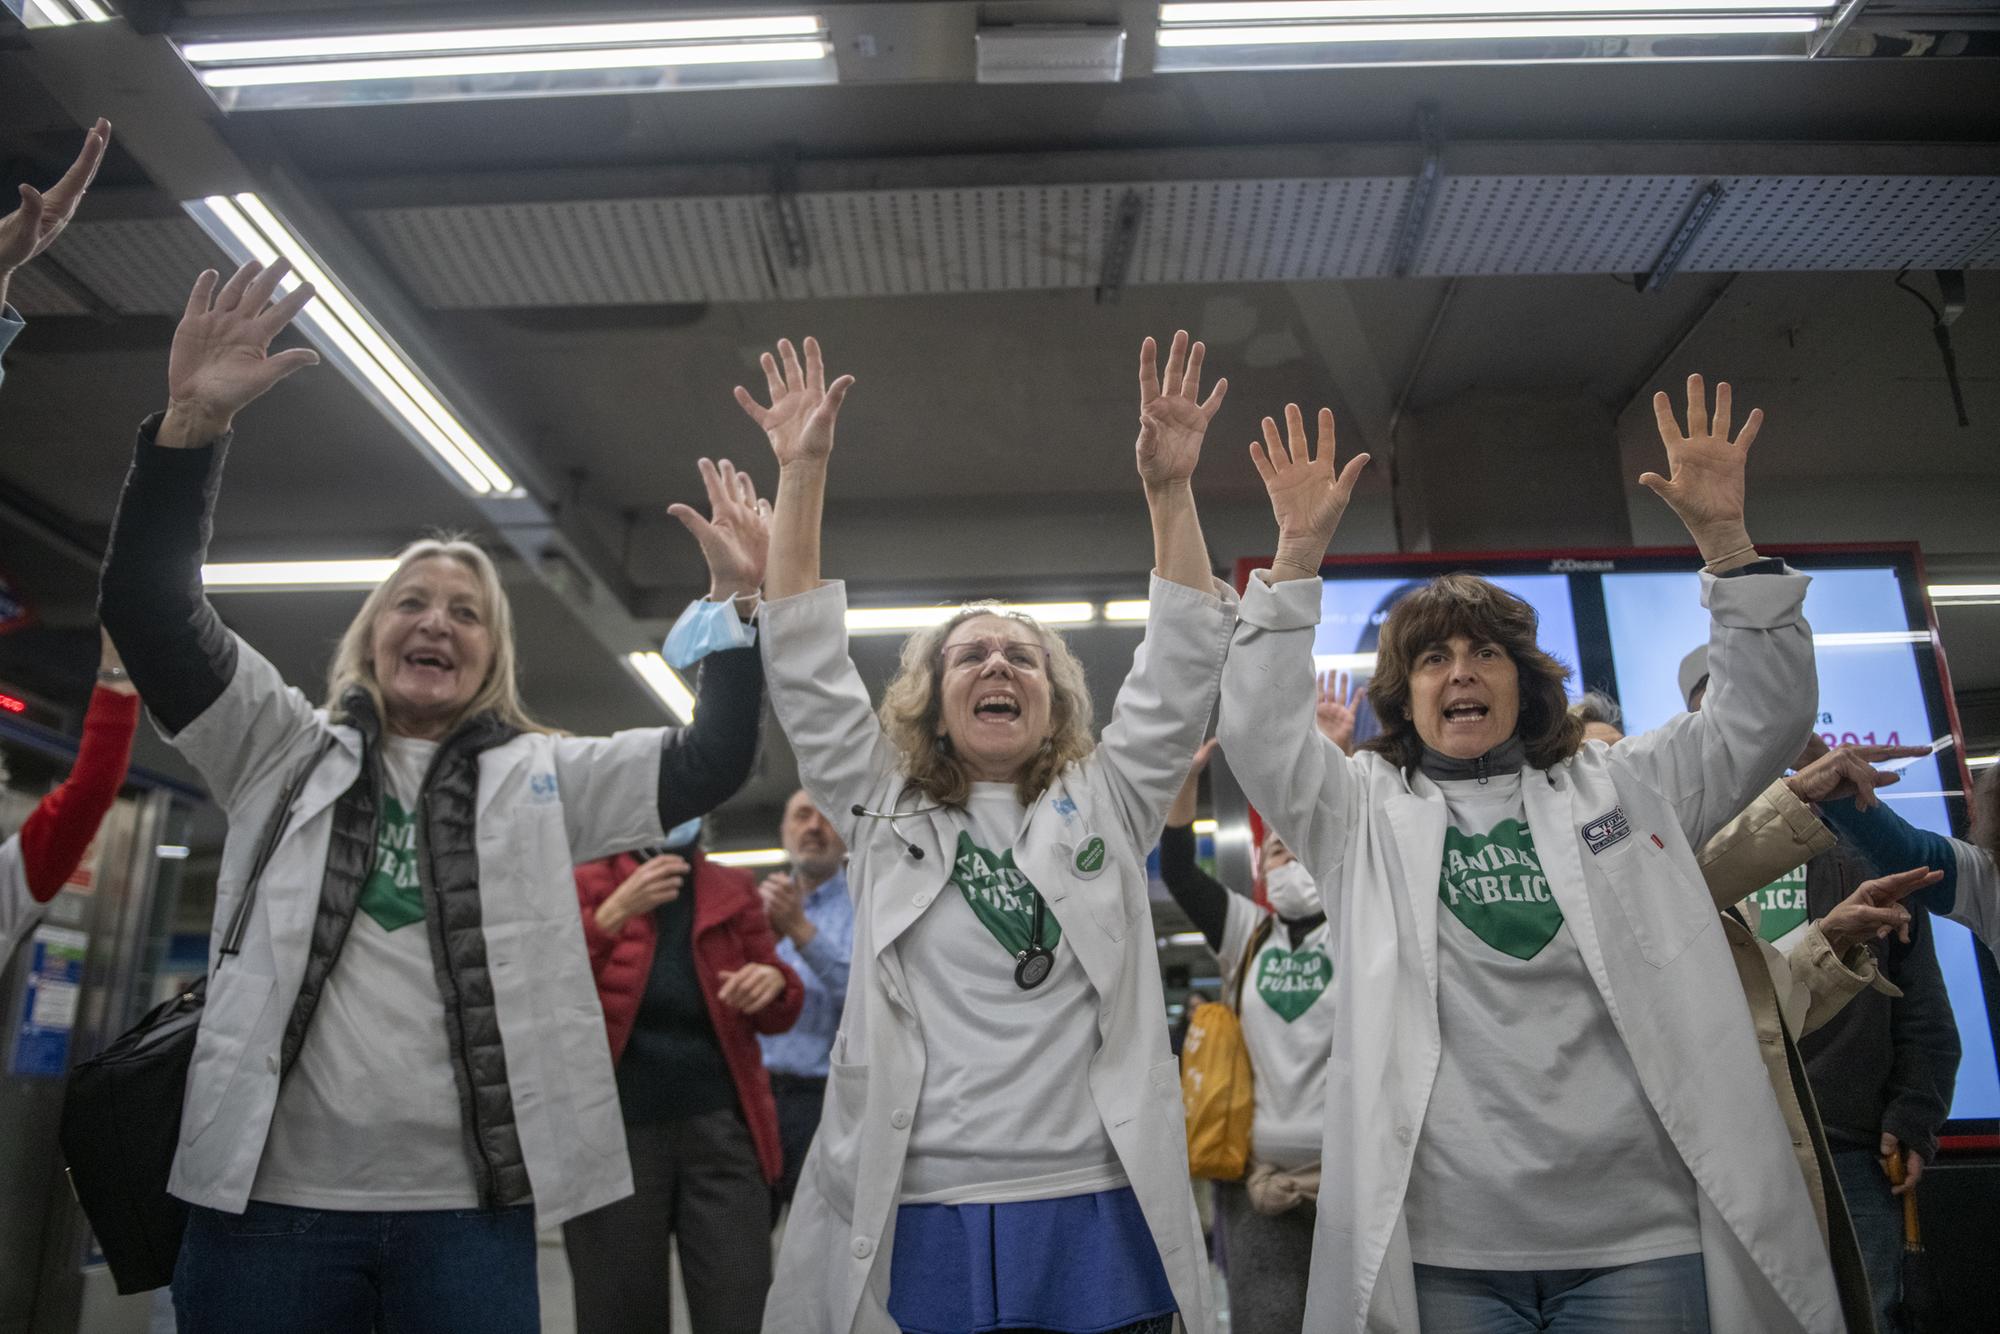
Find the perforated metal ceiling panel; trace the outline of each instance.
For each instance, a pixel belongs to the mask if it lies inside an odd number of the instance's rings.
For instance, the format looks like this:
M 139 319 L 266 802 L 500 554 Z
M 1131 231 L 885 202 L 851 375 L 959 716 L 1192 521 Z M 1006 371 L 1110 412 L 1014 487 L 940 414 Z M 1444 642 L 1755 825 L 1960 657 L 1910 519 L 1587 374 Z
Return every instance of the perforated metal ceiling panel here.
M 434 308 L 608 306 L 1089 288 L 1101 282 L 1121 199 L 1135 193 L 1143 206 L 1122 281 L 1131 285 L 1289 281 L 1386 277 L 1412 185 L 1408 177 L 1362 176 L 1062 184 L 804 193 L 791 198 L 806 262 L 791 266 L 774 198 L 750 194 L 362 210 L 354 219 L 421 303 Z M 1681 266 L 1688 271 L 1874 270 L 2000 267 L 2000 176 L 1727 176 L 1724 198 Z M 1413 270 L 1423 276 L 1636 273 L 1652 267 L 1707 178 L 1690 175 L 1446 175 Z M 174 218 L 77 224 L 57 243 L 59 261 L 103 302 L 121 312 L 174 314 L 194 275 L 220 258 L 192 222 Z M 79 313 L 82 302 L 29 269 L 16 289 L 16 303 L 29 314 Z
M 1682 267 L 1688 271 L 1857 270 L 1966 268 L 2000 219 L 2000 176 L 1820 176 L 1722 177 L 1725 194 L 1710 223 L 1703 230 Z
M 68 291 L 40 265 L 30 265 L 15 275 L 9 284 L 8 301 L 26 316 L 89 314 L 91 307 Z

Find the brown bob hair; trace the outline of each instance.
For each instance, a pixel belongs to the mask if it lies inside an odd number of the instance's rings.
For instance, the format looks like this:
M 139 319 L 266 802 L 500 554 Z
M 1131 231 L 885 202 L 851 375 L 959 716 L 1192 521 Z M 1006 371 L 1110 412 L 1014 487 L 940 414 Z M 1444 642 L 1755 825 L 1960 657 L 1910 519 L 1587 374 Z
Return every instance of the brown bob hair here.
M 1415 769 L 1422 754 L 1422 741 L 1409 715 L 1411 670 L 1421 651 L 1457 636 L 1502 647 L 1519 672 L 1519 717 L 1517 728 L 1529 766 L 1546 770 L 1572 757 L 1582 746 L 1583 722 L 1571 713 L 1564 686 L 1571 670 L 1538 646 L 1538 615 L 1530 604 L 1475 574 L 1460 572 L 1439 576 L 1402 599 L 1391 609 L 1380 630 L 1376 671 L 1369 685 L 1369 698 L 1383 730 L 1362 747 L 1383 755 L 1406 771 Z

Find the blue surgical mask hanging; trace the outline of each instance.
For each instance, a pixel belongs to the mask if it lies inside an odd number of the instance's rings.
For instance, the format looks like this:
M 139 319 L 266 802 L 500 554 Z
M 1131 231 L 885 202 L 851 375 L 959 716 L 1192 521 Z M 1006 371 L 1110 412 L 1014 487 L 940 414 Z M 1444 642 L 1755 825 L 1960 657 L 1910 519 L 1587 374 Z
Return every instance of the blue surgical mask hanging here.
M 667 831 L 663 845 L 671 850 L 687 846 L 697 840 L 702 830 L 702 819 L 698 817 L 682 823 Z
M 713 652 L 754 646 L 756 642 L 756 626 L 742 621 L 732 600 L 714 601 L 699 599 L 689 604 L 667 635 L 662 648 L 663 657 L 675 670 L 685 670 Z

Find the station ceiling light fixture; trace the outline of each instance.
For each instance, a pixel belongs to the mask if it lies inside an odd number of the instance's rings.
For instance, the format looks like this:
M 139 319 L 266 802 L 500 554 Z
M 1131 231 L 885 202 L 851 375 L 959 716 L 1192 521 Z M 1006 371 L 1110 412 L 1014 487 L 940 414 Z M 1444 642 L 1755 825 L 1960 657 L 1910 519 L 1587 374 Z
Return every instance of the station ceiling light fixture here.
M 693 691 L 658 651 L 643 650 L 629 653 L 626 658 L 626 665 L 682 726 L 693 723 L 696 707 L 696 700 Z
M 203 564 L 200 575 L 207 591 L 250 592 L 307 589 L 371 589 L 391 575 L 397 566 L 394 558 L 374 558 L 216 563 Z
M 348 105 L 659 91 L 678 89 L 831 83 L 838 77 L 824 20 L 814 13 L 795 13 L 625 22 L 593 22 L 444 29 L 238 35 L 180 42 L 179 51 L 221 106 L 232 111 Z

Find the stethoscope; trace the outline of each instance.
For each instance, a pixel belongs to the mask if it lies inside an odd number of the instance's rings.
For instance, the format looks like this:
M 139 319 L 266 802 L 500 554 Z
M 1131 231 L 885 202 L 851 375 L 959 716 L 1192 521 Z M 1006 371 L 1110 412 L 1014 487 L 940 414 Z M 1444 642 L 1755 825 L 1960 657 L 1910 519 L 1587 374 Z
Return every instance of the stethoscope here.
M 1032 908 L 1029 940 L 1026 948 L 1017 953 L 1014 976 L 1017 986 L 1024 990 L 1032 990 L 1046 981 L 1053 968 L 1054 954 L 1044 943 L 1046 909 L 1042 895 L 1036 889 Z M 900 831 L 897 823 L 900 819 L 939 812 L 947 808 L 940 804 L 919 807 L 904 811 L 877 811 L 855 802 L 850 809 L 856 818 L 885 820 L 896 838 L 904 845 L 907 855 L 914 861 L 924 860 L 924 851 Z

